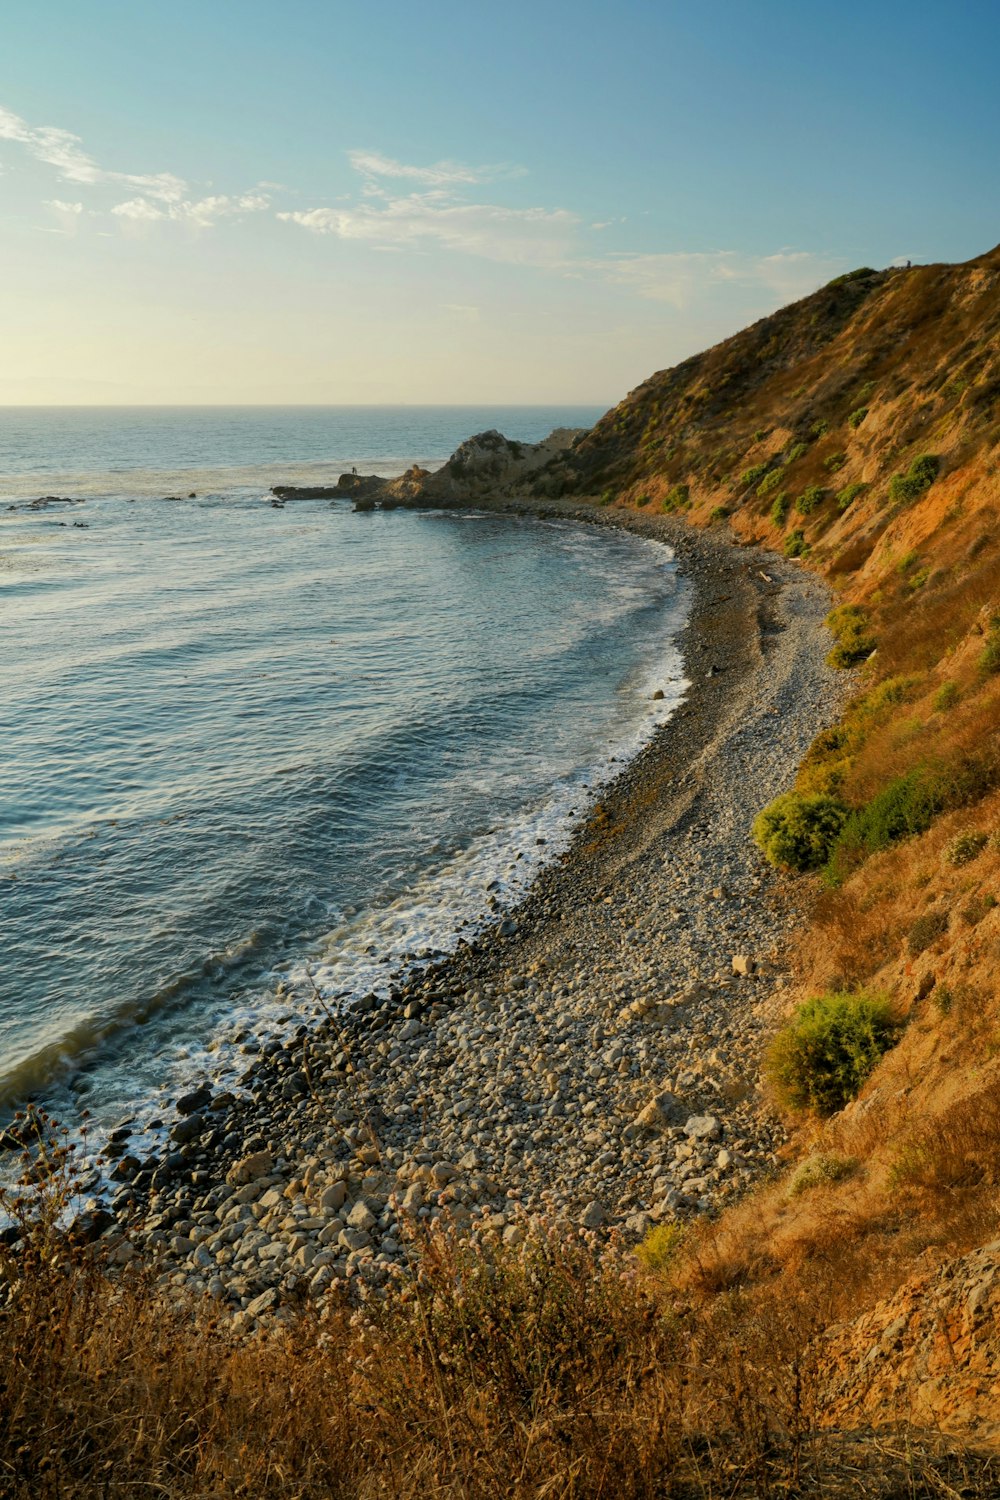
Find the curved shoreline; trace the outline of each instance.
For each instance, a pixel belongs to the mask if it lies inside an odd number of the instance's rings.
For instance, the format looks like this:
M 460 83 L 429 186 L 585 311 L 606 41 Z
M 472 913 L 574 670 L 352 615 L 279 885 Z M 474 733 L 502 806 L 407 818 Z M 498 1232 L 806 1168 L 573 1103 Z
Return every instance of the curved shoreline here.
M 460 1226 L 520 1238 L 525 1215 L 545 1213 L 639 1237 L 652 1223 L 716 1209 L 771 1167 L 780 1130 L 755 1093 L 756 1056 L 765 1027 L 763 1004 L 781 979 L 780 943 L 792 913 L 778 908 L 784 885 L 760 860 L 747 837 L 751 815 L 785 784 L 816 731 L 838 706 L 843 681 L 824 666 L 826 589 L 798 567 L 664 517 L 631 513 L 624 528 L 669 543 L 695 595 L 680 644 L 693 691 L 607 788 L 565 855 L 542 871 L 519 906 L 494 929 L 375 1002 L 300 1033 L 247 1068 L 243 1096 L 197 1092 L 185 1101 L 161 1158 L 140 1162 L 123 1151 L 114 1225 L 96 1218 L 123 1261 L 141 1249 L 159 1258 L 162 1281 L 183 1294 L 205 1290 L 239 1310 L 245 1326 L 286 1299 L 321 1295 L 334 1280 L 384 1281 L 405 1259 L 409 1226 L 444 1214 Z M 523 512 L 623 528 L 624 517 L 582 505 L 479 501 L 477 510 Z M 732 958 L 750 958 L 752 975 L 734 976 Z

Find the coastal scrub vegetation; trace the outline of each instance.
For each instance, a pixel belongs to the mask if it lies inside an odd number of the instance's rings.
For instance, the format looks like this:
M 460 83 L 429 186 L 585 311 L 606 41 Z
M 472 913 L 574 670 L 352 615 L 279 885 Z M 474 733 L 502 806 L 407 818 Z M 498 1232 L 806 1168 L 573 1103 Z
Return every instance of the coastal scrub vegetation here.
M 897 1029 L 890 1001 L 885 995 L 834 993 L 817 996 L 801 1005 L 788 1025 L 776 1034 L 766 1057 L 766 1072 L 783 1105 L 789 1109 L 810 1111 L 822 1116 L 833 1114 L 855 1098 L 885 1052 L 895 1043 Z
M 936 481 L 940 468 L 940 458 L 932 454 L 924 454 L 914 458 L 906 472 L 901 474 L 897 473 L 890 479 L 888 492 L 890 501 L 896 503 L 909 503 L 917 499 Z
M 758 814 L 753 826 L 754 838 L 767 859 L 777 867 L 802 872 L 817 870 L 826 864 L 848 818 L 849 810 L 845 804 L 833 796 L 821 794 L 805 795 L 795 792 L 781 795 Z
M 836 642 L 828 657 L 829 664 L 838 668 L 850 668 L 867 659 L 876 648 L 877 642 L 871 631 L 870 620 L 866 611 L 859 606 L 849 604 L 838 607 L 827 616 L 826 623 Z

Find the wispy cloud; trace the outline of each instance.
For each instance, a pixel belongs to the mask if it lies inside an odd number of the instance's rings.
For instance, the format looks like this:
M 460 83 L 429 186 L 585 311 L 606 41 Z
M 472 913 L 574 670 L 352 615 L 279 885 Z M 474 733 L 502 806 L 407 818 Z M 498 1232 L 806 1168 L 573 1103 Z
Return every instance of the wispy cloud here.
M 766 256 L 749 256 L 732 250 L 688 253 L 638 254 L 621 253 L 584 261 L 580 267 L 630 289 L 646 299 L 668 303 L 678 308 L 687 306 L 707 291 L 726 283 L 767 290 L 788 300 L 803 296 L 841 268 L 839 260 L 806 252 L 785 250 Z
M 18 143 L 37 159 L 55 168 L 61 180 L 86 185 L 102 183 L 120 183 L 139 189 L 149 196 L 168 202 L 178 201 L 187 189 L 184 181 L 171 173 L 135 174 L 111 171 L 101 167 L 83 148 L 79 136 L 60 128 L 47 126 L 34 127 L 12 112 L 0 107 L 0 139 Z
M 211 228 L 220 218 L 231 218 L 268 209 L 271 201 L 268 195 L 255 192 L 235 196 L 225 195 L 213 195 L 198 199 L 183 198 L 179 201 L 164 204 L 142 196 L 115 204 L 109 212 L 117 218 L 138 223 L 148 223 L 167 220 L 186 223 L 203 228 Z
M 400 198 L 390 198 L 376 205 L 278 212 L 278 218 L 318 233 L 332 235 L 344 240 L 368 241 L 381 246 L 421 246 L 435 243 L 449 249 L 497 261 L 552 267 L 561 265 L 570 251 L 577 217 L 564 209 L 510 208 L 494 204 L 457 202 L 432 194 L 413 194 Z
M 464 185 L 475 185 L 494 180 L 525 175 L 525 168 L 509 164 L 498 164 L 476 167 L 448 160 L 442 161 L 426 166 L 407 165 L 376 151 L 352 150 L 347 156 L 355 170 L 371 179 L 401 179 L 437 187 Z
M 364 244 L 373 252 L 399 255 L 439 250 L 489 261 L 542 269 L 564 277 L 604 282 L 643 298 L 683 309 L 730 283 L 787 300 L 803 295 L 843 266 L 834 259 L 791 249 L 756 257 L 733 251 L 639 253 L 606 247 L 607 230 L 625 221 L 606 219 L 585 224 L 577 214 L 561 207 L 490 201 L 495 195 L 480 191 L 487 183 L 510 182 L 525 175 L 525 168 L 510 164 L 470 165 L 451 159 L 413 165 L 372 149 L 353 149 L 346 154 L 357 176 L 353 191 L 311 208 L 284 208 L 293 189 L 269 181 L 239 193 L 206 193 L 172 172 L 130 172 L 104 167 L 84 147 L 80 137 L 60 127 L 34 125 L 0 107 L 0 142 L 10 142 L 54 170 L 60 180 L 95 192 L 97 206 L 59 197 L 44 200 L 66 233 L 84 222 L 113 223 L 132 234 L 147 232 L 156 225 L 177 224 L 198 231 L 272 211 L 278 220 L 331 239 Z

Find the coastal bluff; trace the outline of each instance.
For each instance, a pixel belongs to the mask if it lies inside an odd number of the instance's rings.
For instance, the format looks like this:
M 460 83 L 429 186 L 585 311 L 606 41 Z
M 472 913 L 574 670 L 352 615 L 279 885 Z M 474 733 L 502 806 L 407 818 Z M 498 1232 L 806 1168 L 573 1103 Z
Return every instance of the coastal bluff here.
M 306 499 L 346 499 L 354 502 L 355 511 L 408 507 L 443 506 L 472 503 L 481 498 L 510 495 L 530 485 L 536 494 L 561 495 L 563 487 L 562 463 L 587 434 L 588 428 L 557 428 L 536 444 L 509 439 L 493 428 L 464 440 L 441 468 L 433 471 L 414 465 L 402 475 L 388 480 L 377 475 L 341 474 L 335 484 L 314 486 L 274 485 L 271 492 L 278 502 Z

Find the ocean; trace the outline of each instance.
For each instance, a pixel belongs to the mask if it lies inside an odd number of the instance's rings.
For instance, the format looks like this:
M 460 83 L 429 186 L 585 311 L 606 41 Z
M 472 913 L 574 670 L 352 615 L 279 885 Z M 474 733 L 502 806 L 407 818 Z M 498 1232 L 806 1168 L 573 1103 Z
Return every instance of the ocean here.
M 0 768 L 0 1121 L 33 1097 L 96 1148 L 115 1124 L 153 1120 L 161 1095 L 206 1076 L 235 1079 L 250 1049 L 312 1020 L 319 1004 L 346 1006 L 406 966 L 449 949 L 511 906 L 543 863 L 564 848 L 598 790 L 675 706 L 685 689 L 676 641 L 688 604 L 668 549 L 635 537 L 564 522 L 452 511 L 355 514 L 346 502 L 301 501 L 273 510 L 266 494 L 273 483 L 331 482 L 351 467 L 387 475 L 442 462 L 464 437 L 493 426 L 525 442 L 597 419 L 594 408 L 0 409 L 0 672 L 4 751 Z M 30 506 L 47 494 L 79 503 Z

